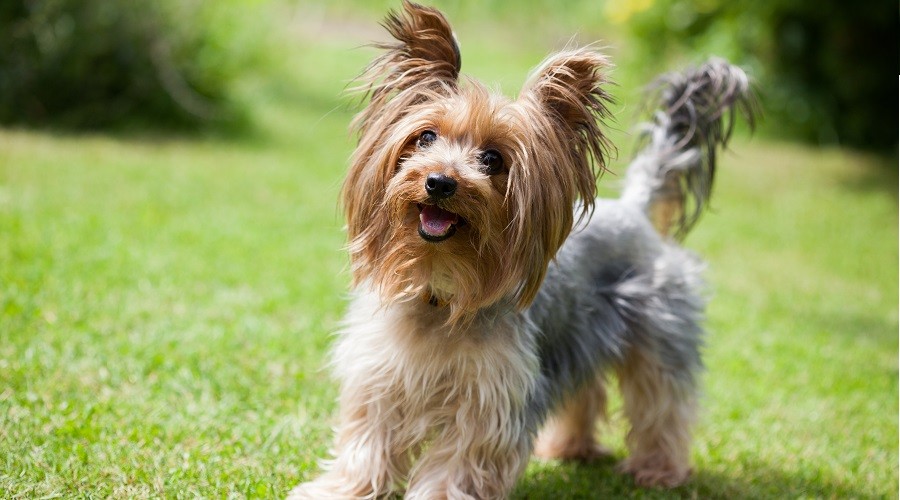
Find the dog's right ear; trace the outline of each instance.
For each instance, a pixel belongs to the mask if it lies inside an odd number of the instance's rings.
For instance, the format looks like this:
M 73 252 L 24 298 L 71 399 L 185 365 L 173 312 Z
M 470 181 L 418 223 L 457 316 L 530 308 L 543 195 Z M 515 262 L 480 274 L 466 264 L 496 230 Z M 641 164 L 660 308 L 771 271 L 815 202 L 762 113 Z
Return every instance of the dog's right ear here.
M 381 116 L 385 114 L 387 102 L 397 100 L 395 110 L 407 109 L 410 105 L 430 100 L 431 95 L 445 96 L 456 87 L 461 65 L 461 57 L 458 45 L 448 22 L 441 12 L 436 9 L 404 0 L 402 12 L 391 11 L 382 24 L 396 41 L 374 44 L 386 52 L 372 62 L 359 79 L 358 89 L 370 100 L 369 104 L 356 118 L 354 125 L 361 135 Z

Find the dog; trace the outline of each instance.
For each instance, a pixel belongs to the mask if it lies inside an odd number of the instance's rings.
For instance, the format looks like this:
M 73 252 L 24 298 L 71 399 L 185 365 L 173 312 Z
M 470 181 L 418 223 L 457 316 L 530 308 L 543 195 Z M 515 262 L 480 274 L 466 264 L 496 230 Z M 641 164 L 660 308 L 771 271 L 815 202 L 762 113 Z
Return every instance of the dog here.
M 353 121 L 359 138 L 341 194 L 346 217 L 353 281 L 352 299 L 333 348 L 332 368 L 340 384 L 340 410 L 333 455 L 321 476 L 292 490 L 290 498 L 372 498 L 405 493 L 406 498 L 502 498 L 508 496 L 531 458 L 591 459 L 606 453 L 593 436 L 597 419 L 605 417 L 607 375 L 614 372 L 623 395 L 629 455 L 620 466 L 639 486 L 674 487 L 689 479 L 691 431 L 697 411 L 705 300 L 701 260 L 678 244 L 707 204 L 715 171 L 717 149 L 726 145 L 739 110 L 751 117 L 751 90 L 745 73 L 718 58 L 683 73 L 665 76 L 654 86 L 659 108 L 645 127 L 642 147 L 629 167 L 620 199 L 595 199 L 597 177 L 605 170 L 609 147 L 602 128 L 609 117 L 608 59 L 591 47 L 568 49 L 550 56 L 532 73 L 516 101 L 494 94 L 478 82 L 460 77 L 461 55 L 450 26 L 440 11 L 404 0 L 401 13 L 391 12 L 383 24 L 395 41 L 378 45 L 384 52 L 362 73 L 360 88 L 368 104 Z

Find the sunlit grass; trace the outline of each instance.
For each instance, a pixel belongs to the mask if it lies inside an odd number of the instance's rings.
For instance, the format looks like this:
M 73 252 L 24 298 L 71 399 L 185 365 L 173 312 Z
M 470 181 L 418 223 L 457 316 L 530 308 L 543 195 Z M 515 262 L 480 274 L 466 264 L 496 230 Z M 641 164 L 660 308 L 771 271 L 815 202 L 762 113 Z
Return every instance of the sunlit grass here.
M 0 490 L 4 497 L 277 497 L 316 472 L 316 460 L 325 456 L 334 419 L 336 388 L 324 369 L 329 335 L 341 316 L 348 280 L 337 194 L 353 141 L 345 131 L 352 114 L 340 91 L 373 54 L 350 35 L 321 43 L 305 38 L 300 30 L 280 79 L 247 89 L 256 102 L 261 135 L 246 141 L 57 134 L 16 130 L 0 130 Z M 898 488 L 897 433 L 897 165 L 835 149 L 819 150 L 740 137 L 723 159 L 712 208 L 686 243 L 709 260 L 711 293 L 703 409 L 694 450 L 695 480 L 673 492 L 641 490 L 613 471 L 612 462 L 585 464 L 533 463 L 515 491 L 516 498 L 578 498 L 610 496 L 785 497 L 895 497 Z M 466 70 L 512 94 L 543 53 L 535 44 L 488 44 L 492 34 L 461 27 Z M 613 187 L 631 148 L 630 129 L 637 92 L 620 67 L 615 141 L 623 152 L 602 184 Z M 601 433 L 620 459 L 624 454 L 621 418 Z

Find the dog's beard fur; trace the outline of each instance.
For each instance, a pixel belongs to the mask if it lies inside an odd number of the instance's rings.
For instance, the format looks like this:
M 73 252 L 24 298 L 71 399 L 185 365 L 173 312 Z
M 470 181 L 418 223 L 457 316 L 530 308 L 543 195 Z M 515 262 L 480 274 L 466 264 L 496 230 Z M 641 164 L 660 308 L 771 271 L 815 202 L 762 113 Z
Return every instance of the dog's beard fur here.
M 507 265 L 500 259 L 510 244 L 508 227 L 513 216 L 506 200 L 510 174 L 505 171 L 492 176 L 482 172 L 477 157 L 484 144 L 505 151 L 510 158 L 521 156 L 525 146 L 515 132 L 515 117 L 505 108 L 509 105 L 474 86 L 467 94 L 421 106 L 417 112 L 396 124 L 391 140 L 403 145 L 396 160 L 388 155 L 389 164 L 383 167 L 395 170 L 384 190 L 384 199 L 372 201 L 378 205 L 373 214 L 372 227 L 378 230 L 353 240 L 351 249 L 358 274 L 371 281 L 380 291 L 386 303 L 409 299 L 432 298 L 451 307 L 455 321 L 470 312 L 495 302 L 510 292 L 518 282 L 519 270 Z M 459 216 L 454 235 L 438 243 L 426 241 L 419 233 L 421 207 L 432 204 Z M 426 193 L 425 185 L 428 174 L 446 174 L 458 182 L 454 196 L 434 202 Z M 439 133 L 434 143 L 425 148 L 416 146 L 417 139 L 422 130 L 433 130 Z

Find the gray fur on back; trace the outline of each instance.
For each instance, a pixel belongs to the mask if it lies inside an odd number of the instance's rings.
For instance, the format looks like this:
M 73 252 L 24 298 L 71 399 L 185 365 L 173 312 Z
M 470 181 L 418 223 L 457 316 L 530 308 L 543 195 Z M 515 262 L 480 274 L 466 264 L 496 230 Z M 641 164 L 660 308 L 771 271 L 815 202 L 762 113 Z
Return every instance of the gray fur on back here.
M 537 296 L 523 316 L 540 353 L 541 370 L 537 390 L 529 404 L 529 427 L 535 431 L 550 412 L 567 396 L 601 372 L 624 363 L 631 349 L 642 349 L 685 388 L 693 390 L 702 366 L 699 353 L 703 338 L 704 290 L 701 259 L 676 244 L 696 221 L 710 194 L 716 166 L 716 148 L 725 146 L 731 134 L 736 107 L 753 124 L 754 102 L 745 72 L 720 59 L 712 59 L 700 67 L 661 77 L 656 84 L 658 109 L 644 129 L 648 140 L 627 171 L 625 188 L 619 200 L 598 200 L 591 220 L 574 231 L 560 249 Z M 648 210 L 668 176 L 678 174 L 681 196 L 693 198 L 694 206 L 682 212 L 675 238 L 661 236 L 648 220 Z
M 525 313 L 535 333 L 541 361 L 538 389 L 530 407 L 532 428 L 536 429 L 550 410 L 566 396 L 594 377 L 598 372 L 621 363 L 630 348 L 637 346 L 653 352 L 688 384 L 694 384 L 693 375 L 702 368 L 698 350 L 702 340 L 703 295 L 702 264 L 694 255 L 672 243 L 662 241 L 639 209 L 616 200 L 598 200 L 594 215 L 588 224 L 571 235 L 558 254 L 535 301 Z

